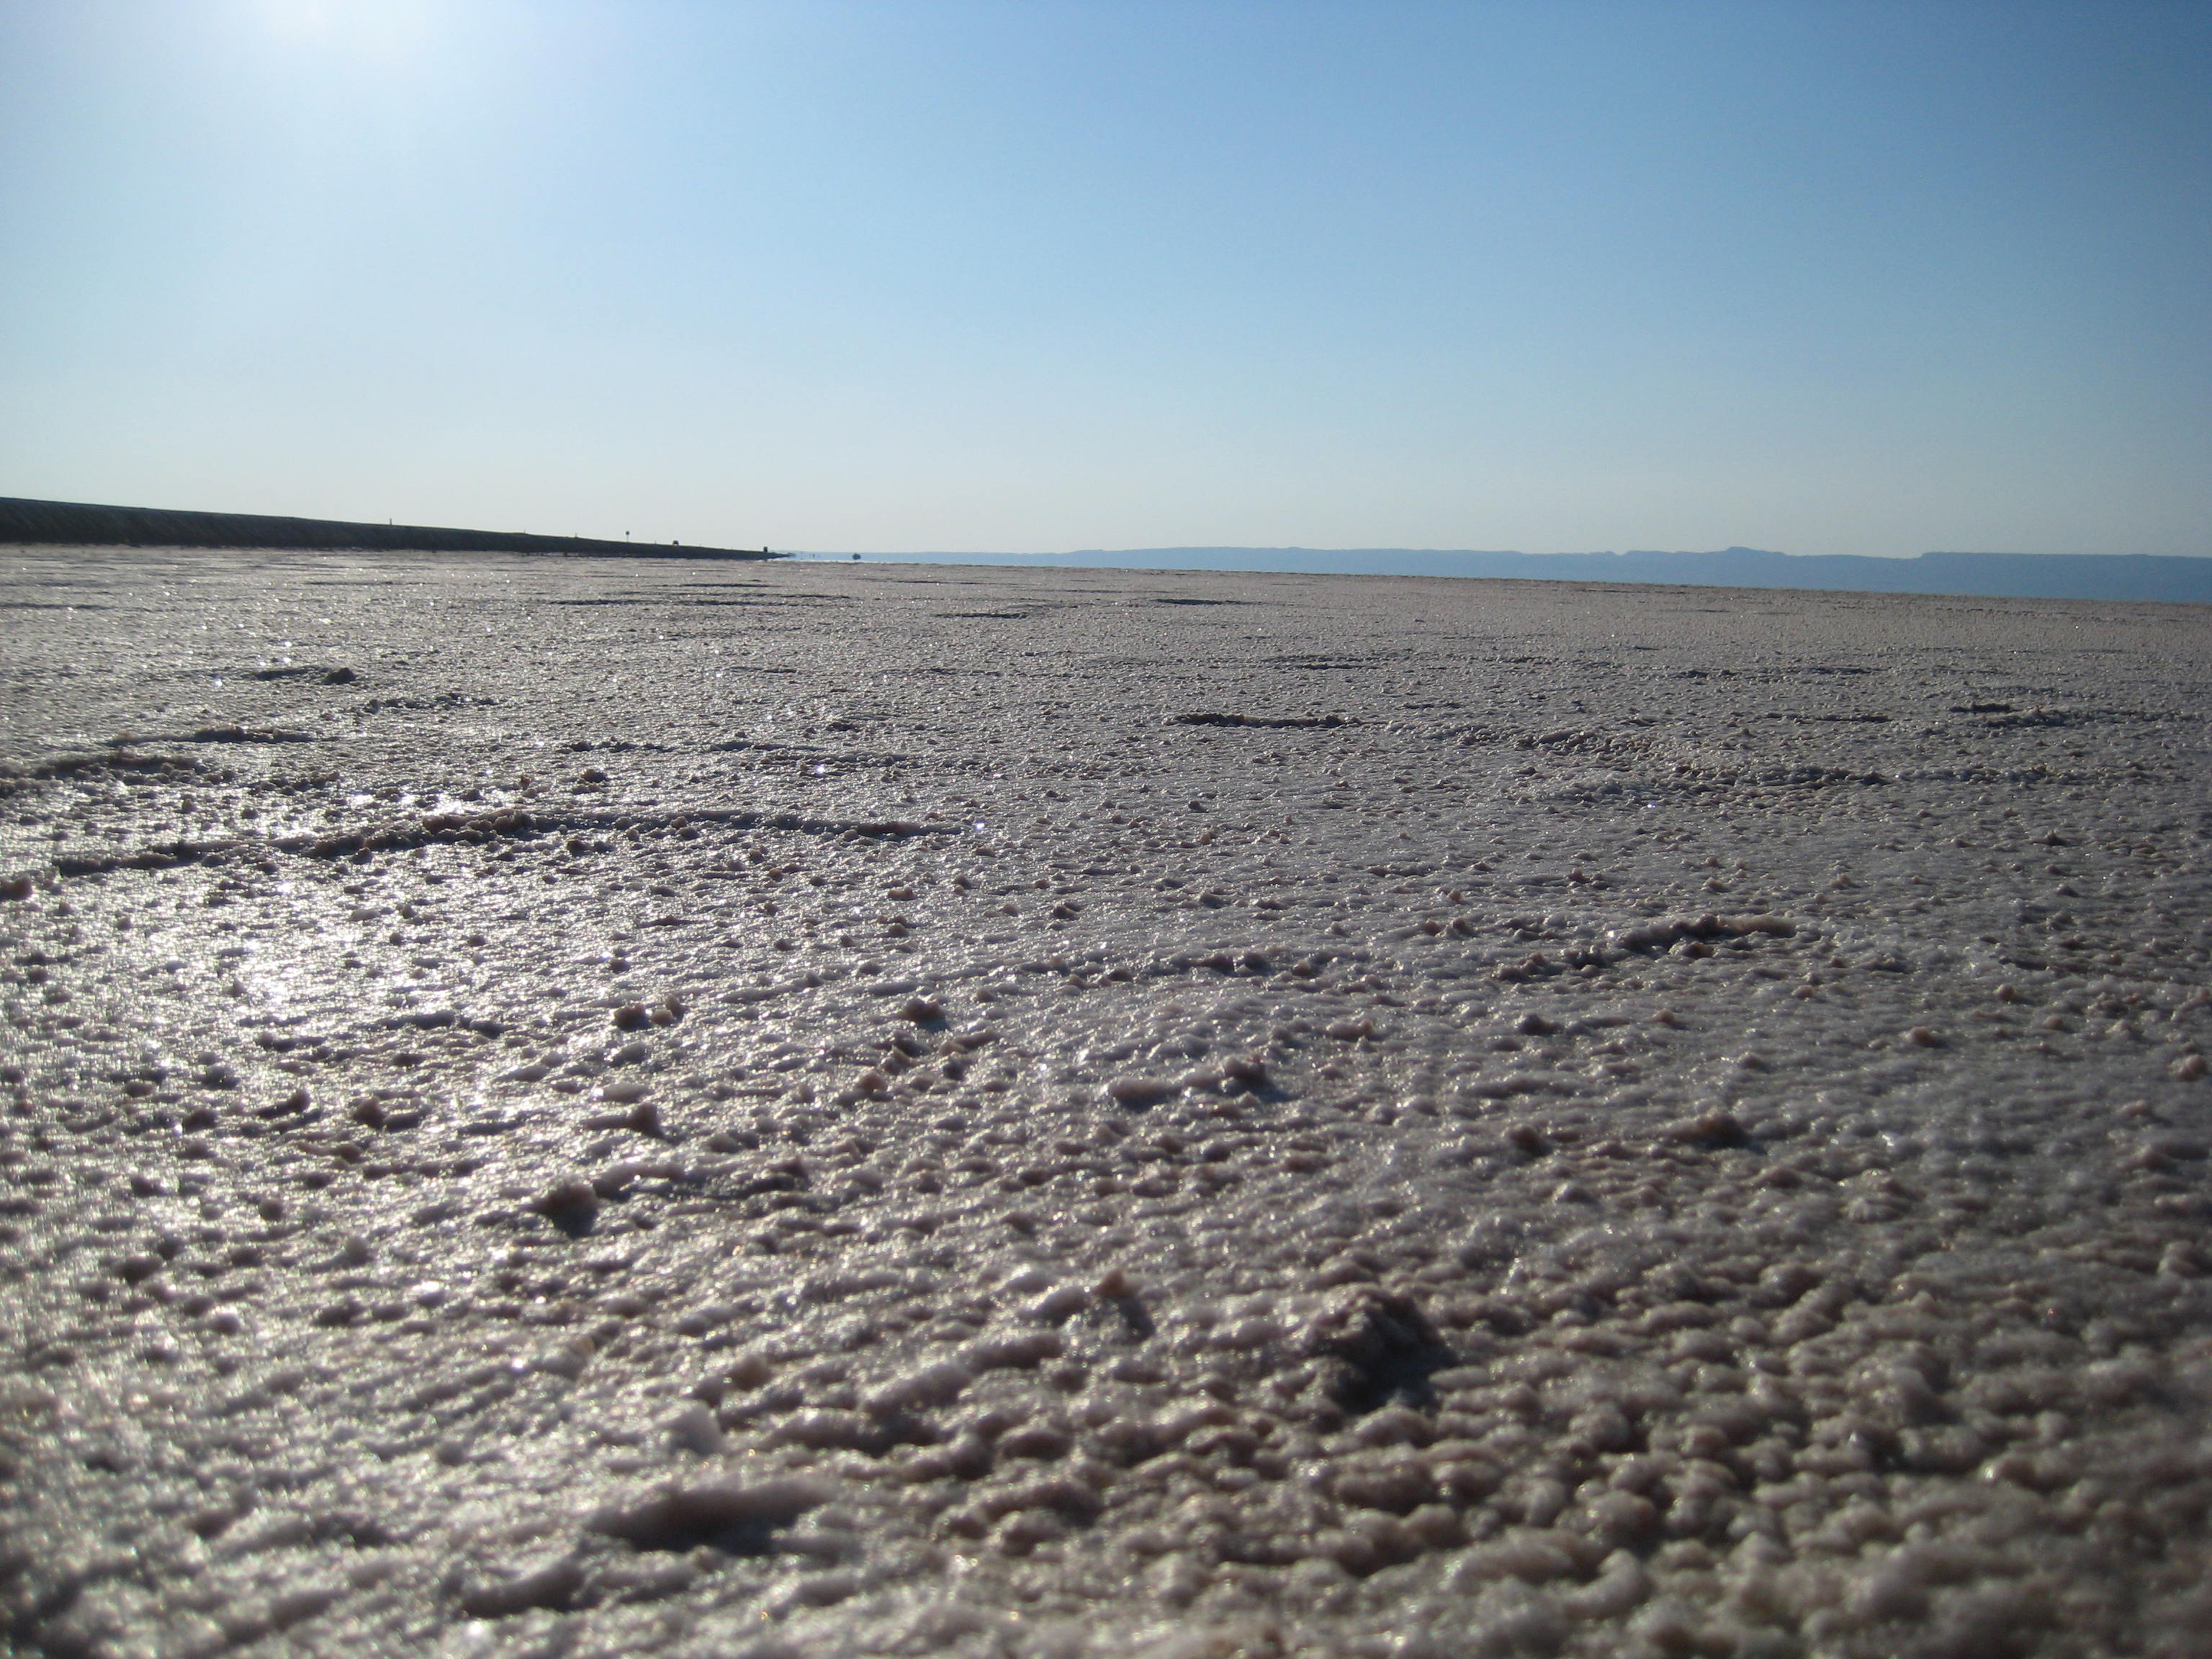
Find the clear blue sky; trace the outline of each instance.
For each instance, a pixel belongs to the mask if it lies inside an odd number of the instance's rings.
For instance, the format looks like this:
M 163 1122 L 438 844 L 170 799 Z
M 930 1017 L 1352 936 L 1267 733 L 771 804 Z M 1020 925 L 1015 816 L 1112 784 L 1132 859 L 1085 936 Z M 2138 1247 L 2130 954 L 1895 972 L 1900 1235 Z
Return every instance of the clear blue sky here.
M 1796 552 L 2212 551 L 2212 13 L 2204 3 L 680 3 L 475 0 L 8 0 L 0 6 L 0 494 L 806 548 L 1031 550 L 1206 543 L 1598 550 L 1761 545 Z

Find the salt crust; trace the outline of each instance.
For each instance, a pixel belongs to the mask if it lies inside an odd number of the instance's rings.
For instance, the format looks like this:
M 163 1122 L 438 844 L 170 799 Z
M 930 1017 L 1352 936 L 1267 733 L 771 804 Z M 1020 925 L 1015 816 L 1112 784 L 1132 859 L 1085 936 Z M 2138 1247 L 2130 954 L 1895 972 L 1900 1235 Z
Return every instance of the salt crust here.
M 2207 643 L 2201 610 L 1348 579 L 95 552 L 9 561 L 0 1131 L 0 1615 L 25 1653 L 801 1656 L 2190 1655 L 2212 1651 L 2207 1286 Z

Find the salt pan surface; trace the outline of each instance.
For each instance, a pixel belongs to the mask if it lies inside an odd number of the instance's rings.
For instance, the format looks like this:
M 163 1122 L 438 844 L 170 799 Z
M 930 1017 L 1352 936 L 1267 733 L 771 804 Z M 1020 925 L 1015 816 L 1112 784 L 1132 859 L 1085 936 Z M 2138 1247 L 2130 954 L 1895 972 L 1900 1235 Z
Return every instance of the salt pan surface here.
M 2205 613 L 2179 607 L 1210 574 L 100 552 L 13 556 L 7 570 L 0 1157 L 0 1617 L 26 1653 L 592 1655 L 2045 1655 L 2212 1652 L 2208 847 Z

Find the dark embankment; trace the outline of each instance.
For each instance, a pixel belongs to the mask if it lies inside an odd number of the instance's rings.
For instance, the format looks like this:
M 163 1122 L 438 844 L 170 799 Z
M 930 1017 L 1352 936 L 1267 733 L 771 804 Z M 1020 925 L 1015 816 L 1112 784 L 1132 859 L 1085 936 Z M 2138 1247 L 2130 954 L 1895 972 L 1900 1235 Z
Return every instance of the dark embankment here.
M 0 544 L 17 544 L 453 551 L 754 560 L 783 556 L 768 551 L 410 526 L 384 525 L 252 514 L 183 511 L 0 498 Z

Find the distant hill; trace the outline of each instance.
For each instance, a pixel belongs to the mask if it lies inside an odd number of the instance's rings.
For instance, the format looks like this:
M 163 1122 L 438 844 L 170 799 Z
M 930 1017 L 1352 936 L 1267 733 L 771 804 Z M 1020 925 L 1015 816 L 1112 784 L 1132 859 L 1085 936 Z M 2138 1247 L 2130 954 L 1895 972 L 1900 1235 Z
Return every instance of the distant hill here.
M 1176 547 L 1029 555 L 930 553 L 865 555 L 871 559 L 1084 568 L 1197 569 L 1599 581 L 1996 597 L 2212 603 L 2212 557 L 1931 552 L 1908 560 L 1846 556 L 1800 556 L 1738 547 L 1715 552 L 1631 552 L 1531 555 L 1520 552 L 1391 549 L 1322 550 L 1299 548 Z
M 243 514 L 128 507 L 0 497 L 0 544 L 530 553 L 617 556 L 757 560 L 784 556 L 769 552 L 530 534 Z

